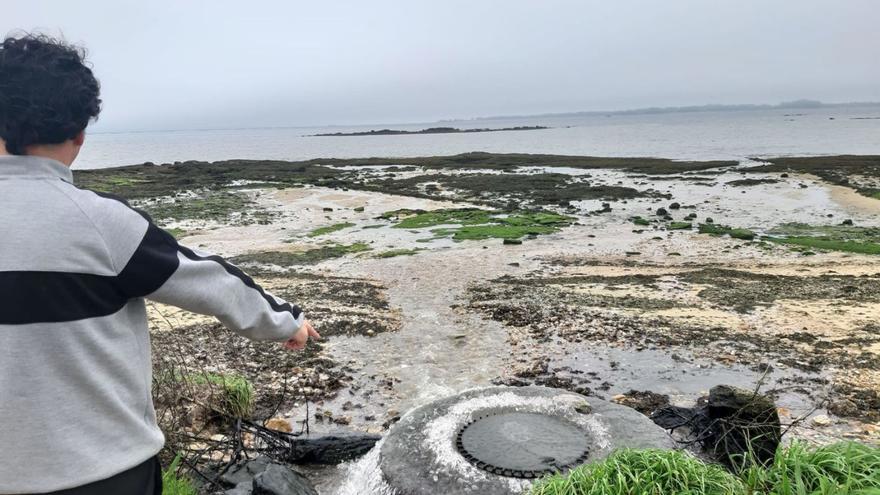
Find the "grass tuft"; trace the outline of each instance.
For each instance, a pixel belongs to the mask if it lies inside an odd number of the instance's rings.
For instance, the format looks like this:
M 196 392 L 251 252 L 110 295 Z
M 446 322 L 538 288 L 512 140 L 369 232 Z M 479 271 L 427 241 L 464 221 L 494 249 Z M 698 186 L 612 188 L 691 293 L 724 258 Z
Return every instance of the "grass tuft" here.
M 646 450 L 621 450 L 601 461 L 581 466 L 564 475 L 559 474 L 548 477 L 536 483 L 530 491 L 530 495 L 658 495 L 673 494 L 696 495 L 880 495 L 880 448 L 849 442 L 842 442 L 812 449 L 802 442 L 794 442 L 789 446 L 778 450 L 771 466 L 764 468 L 753 462 L 736 476 L 718 465 L 707 464 L 682 451 Z
M 743 483 L 720 466 L 706 464 L 684 452 L 672 450 L 620 450 L 602 461 L 578 467 L 565 475 L 554 475 L 539 482 L 531 491 L 531 495 L 658 495 L 677 494 L 726 495 L 743 493 Z
M 162 495 L 197 495 L 197 491 L 190 480 L 178 474 L 179 466 L 181 457 L 178 455 L 167 468 L 162 471 Z
M 227 416 L 238 418 L 247 418 L 251 416 L 254 406 L 254 387 L 246 378 L 235 375 L 225 375 L 208 373 L 189 375 L 190 382 L 197 384 L 211 384 L 219 387 L 221 392 L 219 407 Z

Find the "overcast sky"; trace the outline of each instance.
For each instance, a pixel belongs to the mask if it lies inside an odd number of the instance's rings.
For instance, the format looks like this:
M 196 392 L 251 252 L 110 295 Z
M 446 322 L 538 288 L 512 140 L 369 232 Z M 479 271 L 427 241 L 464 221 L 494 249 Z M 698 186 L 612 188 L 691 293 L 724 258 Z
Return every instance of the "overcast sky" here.
M 880 0 L 370 0 L 236 0 L 104 0 L 4 0 L 0 12 L 0 33 L 38 29 L 86 46 L 103 87 L 104 110 L 96 130 L 184 129 L 335 124 L 424 122 L 447 118 L 717 103 L 769 103 L 804 98 L 835 102 L 880 100 Z

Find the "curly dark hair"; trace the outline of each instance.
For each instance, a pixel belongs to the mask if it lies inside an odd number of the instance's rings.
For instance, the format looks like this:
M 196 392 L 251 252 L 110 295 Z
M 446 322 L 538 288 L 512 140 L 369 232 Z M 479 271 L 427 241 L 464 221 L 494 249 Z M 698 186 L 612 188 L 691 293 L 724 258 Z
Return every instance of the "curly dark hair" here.
M 7 37 L 0 46 L 0 137 L 5 143 L 7 152 L 16 155 L 24 154 L 27 146 L 38 144 L 57 144 L 72 138 L 84 130 L 90 121 L 99 115 L 101 102 L 99 96 L 100 86 L 92 71 L 85 63 L 85 53 L 83 49 L 44 35 L 29 34 L 18 37 Z

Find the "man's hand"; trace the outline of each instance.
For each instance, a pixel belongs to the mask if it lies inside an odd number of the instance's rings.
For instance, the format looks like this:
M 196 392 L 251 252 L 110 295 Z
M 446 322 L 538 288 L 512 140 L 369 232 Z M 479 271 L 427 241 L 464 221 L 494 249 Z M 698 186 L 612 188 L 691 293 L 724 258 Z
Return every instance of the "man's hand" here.
M 295 334 L 283 344 L 284 347 L 291 350 L 300 350 L 305 348 L 307 342 L 310 337 L 314 339 L 321 339 L 320 335 L 312 326 L 309 321 L 305 321 L 296 334 Z

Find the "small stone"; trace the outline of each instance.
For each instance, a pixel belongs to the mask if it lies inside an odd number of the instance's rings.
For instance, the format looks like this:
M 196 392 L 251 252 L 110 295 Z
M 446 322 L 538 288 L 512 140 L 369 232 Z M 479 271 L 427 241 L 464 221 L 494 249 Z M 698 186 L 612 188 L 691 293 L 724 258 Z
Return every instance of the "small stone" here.
M 676 202 L 673 202 L 669 207 L 670 209 L 677 210 L 681 208 L 681 207 L 680 203 Z
M 348 425 L 350 424 L 352 420 L 351 416 L 341 416 L 333 419 L 333 422 L 340 425 Z
M 581 402 L 575 405 L 575 411 L 579 413 L 580 414 L 590 414 L 592 411 L 592 407 L 588 402 L 584 401 Z
M 518 239 L 504 239 L 503 242 L 504 245 L 520 245 L 522 244 L 522 240 Z
M 289 433 L 293 432 L 289 421 L 283 418 L 277 417 L 269 419 L 265 424 L 265 427 L 271 430 Z
M 814 426 L 821 427 L 825 427 L 830 425 L 834 422 L 829 416 L 825 415 L 819 415 L 812 418 L 811 422 Z

